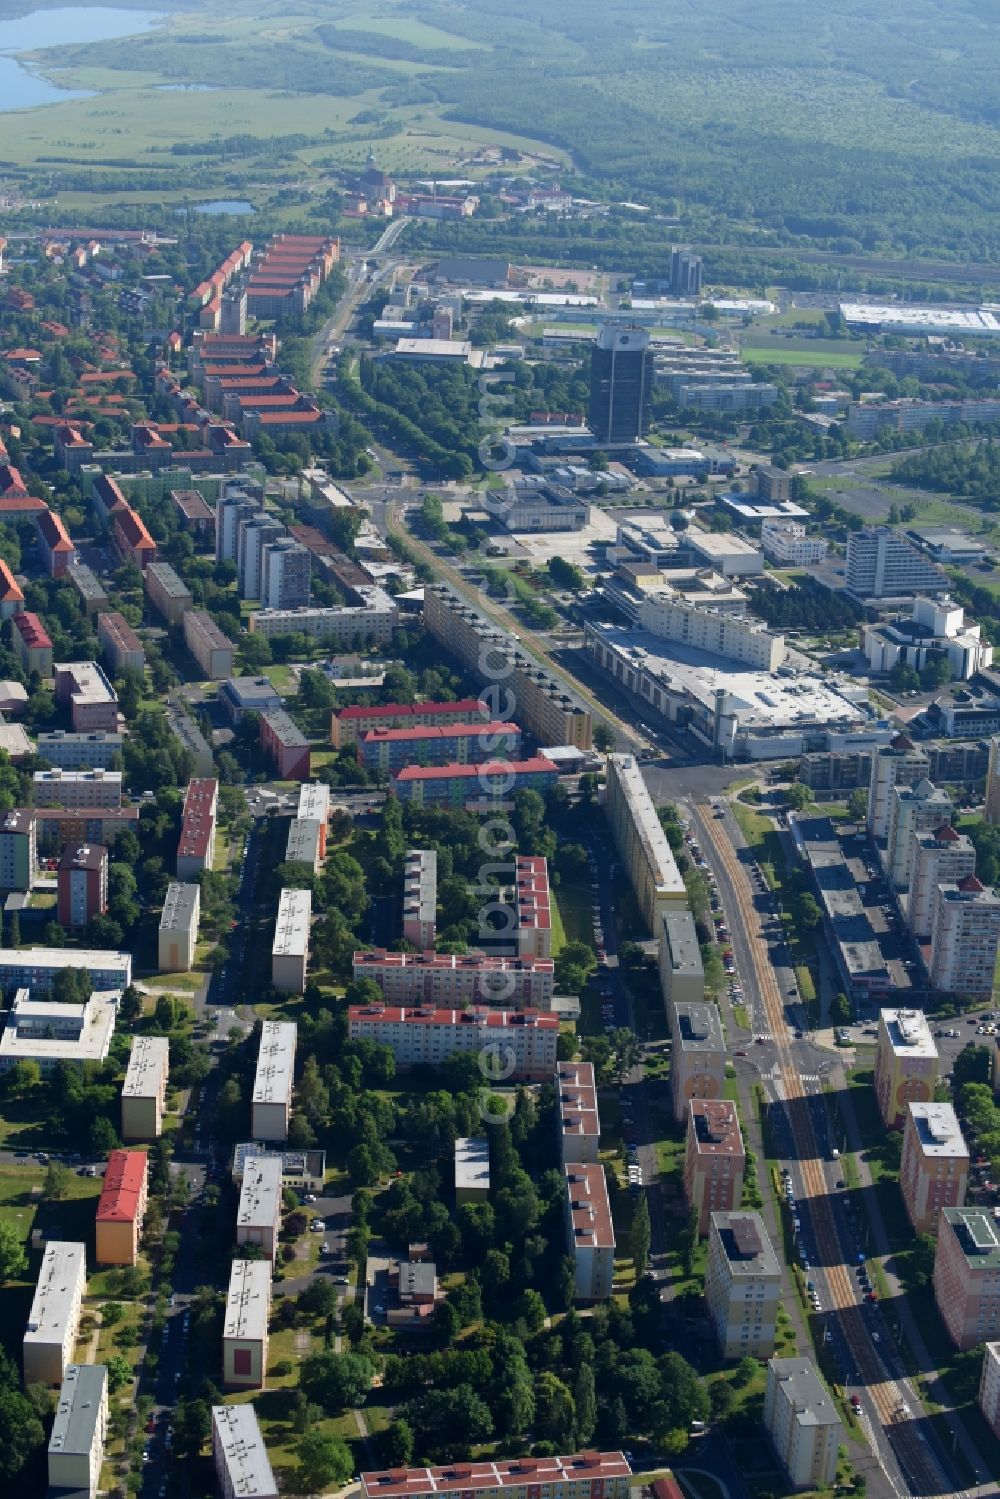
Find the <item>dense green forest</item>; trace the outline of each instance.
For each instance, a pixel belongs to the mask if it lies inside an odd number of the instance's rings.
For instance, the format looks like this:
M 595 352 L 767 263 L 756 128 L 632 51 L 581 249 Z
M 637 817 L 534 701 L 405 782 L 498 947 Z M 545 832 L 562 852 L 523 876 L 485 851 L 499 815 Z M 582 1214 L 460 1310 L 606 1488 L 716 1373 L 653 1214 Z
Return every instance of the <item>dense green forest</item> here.
M 892 467 L 891 477 L 898 482 L 970 499 L 990 511 L 1000 510 L 1000 442 L 988 439 L 978 443 L 948 443 L 924 449 L 897 461 Z

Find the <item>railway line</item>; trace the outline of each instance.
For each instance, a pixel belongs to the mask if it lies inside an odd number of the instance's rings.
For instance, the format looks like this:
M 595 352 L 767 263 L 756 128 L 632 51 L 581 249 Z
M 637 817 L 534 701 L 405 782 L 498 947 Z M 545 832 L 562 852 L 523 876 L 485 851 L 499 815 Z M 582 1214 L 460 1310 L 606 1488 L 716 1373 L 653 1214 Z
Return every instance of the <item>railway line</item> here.
M 867 1404 L 861 1424 L 896 1495 L 962 1495 L 961 1489 L 946 1473 L 945 1463 L 932 1448 L 932 1439 L 921 1427 L 917 1398 L 904 1378 L 891 1374 L 886 1364 L 898 1365 L 900 1360 L 883 1317 L 876 1331 L 866 1324 L 867 1309 L 859 1298 L 834 1205 L 837 1199 L 827 1179 L 824 1150 L 820 1148 L 825 1106 L 821 1093 L 808 1091 L 793 1057 L 789 1022 L 773 968 L 754 889 L 723 824 L 694 805 L 692 813 L 700 835 L 700 845 L 718 877 L 734 940 L 749 963 L 776 1053 L 774 1068 L 764 1079 L 784 1113 L 792 1148 L 789 1154 L 799 1175 L 796 1192 L 801 1208 L 808 1213 L 816 1248 L 816 1270 L 826 1283 L 829 1305 L 823 1316 L 827 1326 L 833 1323 L 851 1361 L 853 1378 Z M 743 971 L 744 985 L 751 974 Z

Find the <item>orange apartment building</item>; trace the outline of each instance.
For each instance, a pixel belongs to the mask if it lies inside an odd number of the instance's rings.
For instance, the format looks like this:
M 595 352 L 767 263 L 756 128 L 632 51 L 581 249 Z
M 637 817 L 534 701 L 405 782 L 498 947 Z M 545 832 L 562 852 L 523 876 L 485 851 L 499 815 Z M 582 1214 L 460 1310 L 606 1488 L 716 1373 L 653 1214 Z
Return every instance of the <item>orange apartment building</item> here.
M 711 1213 L 730 1212 L 740 1209 L 746 1157 L 736 1106 L 729 1100 L 690 1099 L 689 1103 L 683 1181 L 686 1201 L 698 1214 L 698 1233 L 702 1236 L 708 1235 Z
M 926 1017 L 922 1012 L 910 1009 L 882 1009 L 880 1013 L 875 1070 L 875 1091 L 881 1117 L 888 1128 L 897 1128 L 903 1125 L 908 1104 L 912 1102 L 926 1103 L 932 1100 L 938 1074 L 939 1058 Z
M 672 1047 L 672 1094 L 675 1120 L 679 1123 L 686 1119 L 688 1102 L 692 1099 L 718 1099 L 722 1097 L 726 1058 L 726 1048 L 718 1008 L 714 1003 L 692 1002 L 674 1002 L 670 1008 Z
M 437 1495 L 453 1496 L 457 1499 L 477 1499 L 486 1495 L 504 1495 L 508 1499 L 628 1499 L 632 1474 L 630 1465 L 623 1453 L 588 1450 L 571 1456 L 557 1457 L 501 1459 L 487 1462 L 463 1462 L 435 1468 L 406 1468 L 360 1473 L 363 1499 L 433 1499 Z
M 936 1231 L 939 1212 L 946 1207 L 960 1207 L 964 1204 L 968 1178 L 969 1154 L 954 1108 L 948 1102 L 909 1103 L 904 1127 L 900 1177 L 900 1186 L 906 1211 L 915 1232 L 919 1234 Z
M 96 1261 L 103 1265 L 135 1265 L 148 1197 L 148 1156 L 144 1150 L 113 1150 L 109 1157 L 96 1215 Z

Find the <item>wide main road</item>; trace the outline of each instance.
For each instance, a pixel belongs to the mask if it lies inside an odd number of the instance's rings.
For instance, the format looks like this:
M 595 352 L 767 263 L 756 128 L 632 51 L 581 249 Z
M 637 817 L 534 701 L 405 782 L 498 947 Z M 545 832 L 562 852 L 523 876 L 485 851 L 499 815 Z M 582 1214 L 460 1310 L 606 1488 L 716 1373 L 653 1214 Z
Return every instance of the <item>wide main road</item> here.
M 919 1416 L 919 1403 L 903 1376 L 890 1373 L 889 1367 L 902 1368 L 885 1318 L 861 1300 L 850 1264 L 856 1257 L 844 1248 L 847 1230 L 839 1196 L 828 1179 L 825 1103 L 821 1095 L 807 1090 L 793 1052 L 793 1033 L 771 961 L 758 901 L 749 876 L 721 822 L 696 805 L 691 808 L 705 856 L 716 873 L 738 956 L 743 958 L 741 975 L 745 989 L 756 988 L 774 1050 L 774 1065 L 765 1080 L 775 1096 L 780 1123 L 775 1131 L 788 1142 L 780 1151 L 794 1162 L 798 1211 L 811 1237 L 810 1275 L 823 1285 L 830 1306 L 824 1306 L 834 1351 L 846 1362 L 846 1377 L 858 1387 L 864 1402 L 863 1422 L 883 1470 L 897 1495 L 958 1495 L 961 1489 L 949 1474 L 950 1464 Z

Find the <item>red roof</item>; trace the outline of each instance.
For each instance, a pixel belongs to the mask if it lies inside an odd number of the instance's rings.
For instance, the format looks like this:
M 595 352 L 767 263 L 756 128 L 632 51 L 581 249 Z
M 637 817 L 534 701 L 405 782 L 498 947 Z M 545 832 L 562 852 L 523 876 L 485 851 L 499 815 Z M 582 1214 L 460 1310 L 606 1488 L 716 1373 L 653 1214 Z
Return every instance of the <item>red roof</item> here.
M 0 494 L 14 494 L 27 496 L 28 491 L 23 481 L 19 470 L 8 462 L 3 462 L 0 466 Z
M 20 636 L 26 648 L 31 649 L 52 649 L 52 643 L 36 613 L 26 612 L 13 616 L 12 621 L 13 626 Z
M 472 779 L 481 776 L 506 776 L 512 773 L 519 775 L 549 772 L 557 775 L 556 765 L 543 757 L 538 756 L 522 761 L 494 760 L 478 764 L 453 763 L 440 766 L 407 766 L 393 779 L 400 781 L 460 778 Z
M 61 553 L 74 552 L 75 548 L 60 517 L 47 508 L 36 520 L 36 525 L 39 536 L 50 552 Z
M 427 701 L 410 704 L 392 703 L 380 706 L 353 705 L 345 707 L 335 714 L 339 722 L 376 717 L 397 718 L 416 717 L 440 714 L 459 714 L 465 722 L 483 713 L 478 698 L 467 698 L 453 702 L 443 702 Z
M 150 535 L 143 521 L 133 509 L 126 504 L 124 508 L 114 512 L 114 524 L 124 543 L 132 550 L 156 550 L 156 544 Z
M 483 1006 L 476 1006 L 466 1009 L 425 1006 L 384 1006 L 372 1004 L 350 1006 L 348 1012 L 349 1021 L 369 1021 L 386 1024 L 429 1025 L 453 1027 L 474 1024 L 492 1029 L 525 1028 L 548 1030 L 558 1030 L 561 1023 L 558 1016 L 531 1009 L 506 1011 Z
M 966 893 L 981 893 L 985 887 L 974 874 L 969 874 L 958 881 L 957 888 Z
M 457 723 L 440 726 L 418 725 L 401 728 L 375 728 L 364 733 L 361 740 L 365 744 L 418 740 L 445 739 L 453 736 L 470 737 L 482 734 L 520 734 L 520 728 L 514 723 L 480 721 L 476 723 Z
M 4 602 L 23 602 L 24 595 L 7 563 L 0 558 L 0 599 Z
M 0 518 L 6 515 L 39 515 L 43 512 L 48 510 L 48 506 L 39 498 L 23 494 L 8 493 L 0 496 Z
M 952 825 L 945 823 L 934 830 L 933 836 L 936 841 L 941 842 L 951 842 L 958 841 L 961 836 Z
M 213 811 L 217 795 L 218 781 L 211 778 L 195 778 L 189 784 L 185 797 L 181 832 L 177 851 L 178 857 L 204 857 L 207 853 L 215 823 Z
M 140 1200 L 146 1182 L 148 1158 L 146 1151 L 132 1150 L 115 1150 L 110 1153 L 96 1215 L 97 1222 L 133 1222 L 139 1212 Z
M 7 361 L 12 362 L 23 362 L 27 361 L 34 362 L 40 361 L 42 357 L 40 351 L 29 348 L 16 348 L 5 352 L 2 357 Z

